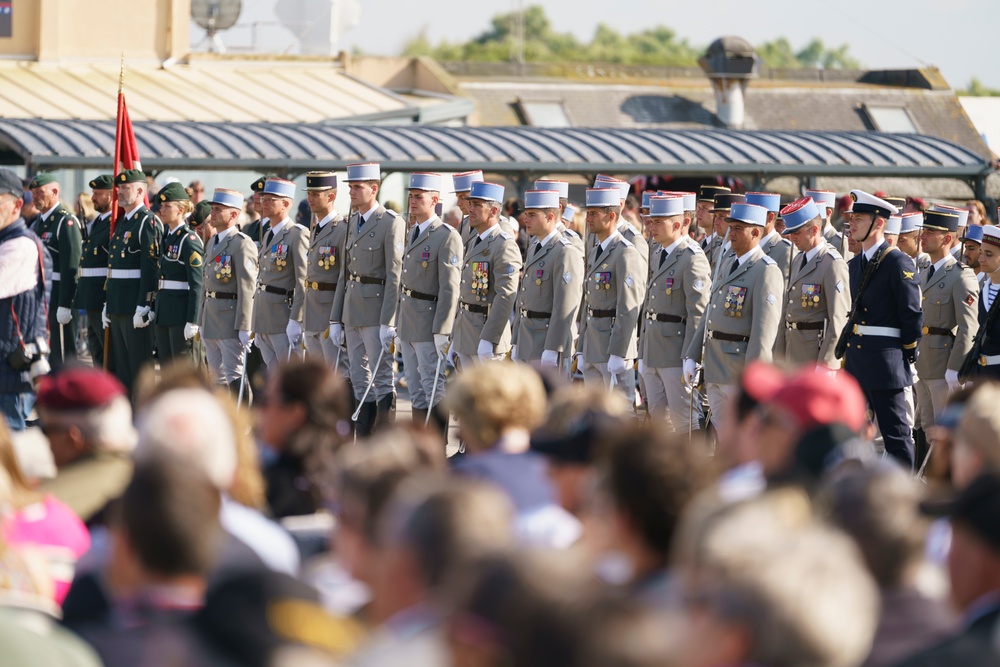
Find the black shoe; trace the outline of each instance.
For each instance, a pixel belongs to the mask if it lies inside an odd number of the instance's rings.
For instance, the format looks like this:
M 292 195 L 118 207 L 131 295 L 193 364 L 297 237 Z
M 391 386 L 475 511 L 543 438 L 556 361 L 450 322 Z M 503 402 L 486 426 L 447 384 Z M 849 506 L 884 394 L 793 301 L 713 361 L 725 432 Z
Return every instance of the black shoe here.
M 390 393 L 383 397 L 377 401 L 377 409 L 372 430 L 376 431 L 385 426 L 395 422 L 396 399 L 396 393 Z
M 358 438 L 364 438 L 368 437 L 372 434 L 377 410 L 377 404 L 373 401 L 367 401 L 362 403 L 358 412 L 358 418 L 355 424 L 355 433 Z

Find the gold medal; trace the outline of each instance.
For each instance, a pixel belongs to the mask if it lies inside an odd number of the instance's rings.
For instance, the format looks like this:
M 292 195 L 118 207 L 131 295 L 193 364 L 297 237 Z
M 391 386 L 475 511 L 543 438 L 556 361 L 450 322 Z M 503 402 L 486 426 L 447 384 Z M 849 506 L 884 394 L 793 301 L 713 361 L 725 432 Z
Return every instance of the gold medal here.
M 423 261 L 422 263 L 422 267 L 425 268 L 427 268 L 428 264 L 426 261 Z
M 222 277 L 223 276 L 219 273 L 216 273 L 215 275 L 216 279 L 221 279 Z
M 817 295 L 814 295 L 812 299 L 814 303 L 819 303 L 820 299 L 821 298 Z
M 535 283 L 540 286 L 542 283 L 541 279 L 536 279 Z
M 672 288 L 667 288 L 665 291 L 666 295 L 671 295 L 672 293 Z

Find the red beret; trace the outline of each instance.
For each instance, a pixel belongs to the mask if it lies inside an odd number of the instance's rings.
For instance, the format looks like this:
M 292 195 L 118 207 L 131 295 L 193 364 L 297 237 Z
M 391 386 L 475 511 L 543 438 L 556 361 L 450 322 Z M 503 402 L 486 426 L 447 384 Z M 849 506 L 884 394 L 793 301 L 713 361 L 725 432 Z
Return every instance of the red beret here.
M 91 408 L 106 405 L 116 397 L 125 396 L 125 388 L 115 377 L 100 369 L 82 367 L 66 369 L 57 374 L 44 376 L 39 381 L 36 404 L 41 407 L 59 410 L 67 410 Z
M 784 374 L 774 365 L 760 361 L 754 361 L 746 365 L 741 378 L 741 384 L 744 392 L 757 403 L 767 403 L 782 386 L 785 380 Z
M 841 423 L 855 432 L 860 432 L 867 418 L 865 397 L 856 380 L 848 373 L 839 370 L 833 379 L 822 369 L 818 370 L 814 366 L 804 368 L 790 378 L 772 397 L 771 403 L 783 407 L 796 419 L 804 432 L 820 426 Z

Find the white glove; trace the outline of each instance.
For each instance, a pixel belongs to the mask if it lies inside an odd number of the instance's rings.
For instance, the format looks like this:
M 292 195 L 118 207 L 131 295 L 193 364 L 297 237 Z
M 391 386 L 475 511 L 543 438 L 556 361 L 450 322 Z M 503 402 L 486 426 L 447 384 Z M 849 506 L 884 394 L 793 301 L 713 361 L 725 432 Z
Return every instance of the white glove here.
M 689 386 L 693 387 L 697 384 L 698 368 L 698 364 L 692 359 L 687 358 L 683 360 L 682 373 L 684 382 Z
M 238 335 L 241 345 L 247 350 L 249 350 L 251 345 L 251 334 L 249 330 L 239 330 Z
M 101 315 L 103 327 L 105 329 L 109 328 L 110 324 L 110 319 L 107 313 L 107 308 L 106 303 L 102 309 L 102 313 Z
M 626 367 L 624 358 L 616 355 L 610 355 L 607 364 L 608 374 L 617 375 L 625 371 Z
M 449 336 L 445 334 L 433 334 L 434 345 L 438 355 L 442 357 L 446 355 L 449 341 Z
M 511 355 L 510 357 L 511 361 L 516 361 L 517 359 L 517 345 L 515 344 L 516 345 L 512 345 L 511 351 Z
M 575 356 L 576 363 L 576 367 L 578 372 L 583 373 L 585 365 L 585 361 L 583 357 L 582 353 L 578 352 Z
M 144 318 L 152 311 L 149 307 L 141 306 L 137 306 L 133 318 L 133 326 L 137 329 L 146 327 L 150 322 Z
M 959 390 L 961 387 L 958 377 L 958 371 L 950 370 L 946 370 L 944 378 L 948 386 L 949 392 L 953 392 Z
M 70 323 L 72 319 L 72 310 L 68 308 L 62 307 L 57 308 L 56 318 L 58 323 L 62 325 L 66 325 Z
M 184 328 L 183 334 L 185 340 L 191 340 L 199 333 L 200 329 L 198 325 L 191 323 L 185 323 Z
M 915 364 L 909 364 L 910 369 L 912 376 L 912 381 L 915 385 L 919 381 L 919 377 Z
M 302 328 L 301 323 L 293 319 L 290 318 L 286 326 L 286 335 L 289 341 L 289 344 L 294 347 L 301 344 Z
M 643 374 L 645 369 L 645 365 L 644 360 L 640 359 L 638 361 L 638 367 L 637 369 L 640 376 Z
M 384 349 L 388 351 L 396 335 L 396 331 L 395 328 L 387 325 L 380 325 L 380 340 Z
M 330 322 L 329 334 L 329 338 L 336 347 L 341 347 L 344 342 L 344 329 L 342 324 L 337 322 Z
M 480 340 L 477 350 L 477 354 L 482 361 L 491 361 L 494 357 L 494 346 L 491 342 L 484 340 Z
M 552 350 L 543 350 L 541 357 L 541 366 L 544 367 L 554 368 L 558 367 L 559 357 L 559 352 Z
M 447 363 L 454 367 L 455 365 L 456 351 L 456 347 L 453 343 L 449 349 L 447 359 L 446 358 Z

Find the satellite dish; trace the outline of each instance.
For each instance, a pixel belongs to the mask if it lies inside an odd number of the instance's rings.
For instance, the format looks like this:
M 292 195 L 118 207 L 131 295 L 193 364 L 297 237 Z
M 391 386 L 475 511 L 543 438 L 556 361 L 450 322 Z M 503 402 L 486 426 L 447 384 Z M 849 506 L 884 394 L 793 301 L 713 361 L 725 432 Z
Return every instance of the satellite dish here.
M 225 48 L 218 37 L 217 33 L 232 27 L 239 18 L 242 7 L 242 0 L 191 0 L 191 7 L 192 18 L 206 33 L 206 39 L 220 52 L 224 52 Z

